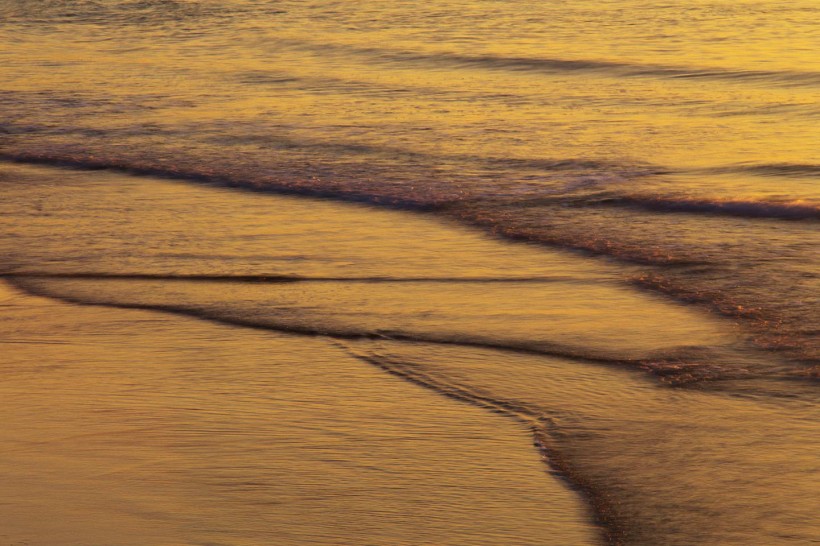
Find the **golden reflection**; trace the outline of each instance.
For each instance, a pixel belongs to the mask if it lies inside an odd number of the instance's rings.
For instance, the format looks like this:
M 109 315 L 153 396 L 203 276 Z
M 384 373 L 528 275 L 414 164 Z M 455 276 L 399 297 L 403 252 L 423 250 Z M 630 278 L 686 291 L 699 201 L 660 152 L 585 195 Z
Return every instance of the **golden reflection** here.
M 8 474 L 0 482 L 0 536 L 16 544 L 594 544 L 790 544 L 817 540 L 816 395 L 807 379 L 816 376 L 818 164 L 820 64 L 816 0 L 789 2 L 677 0 L 656 4 L 592 0 L 570 3 L 439 0 L 429 3 L 282 1 L 0 2 L 0 400 L 0 463 Z

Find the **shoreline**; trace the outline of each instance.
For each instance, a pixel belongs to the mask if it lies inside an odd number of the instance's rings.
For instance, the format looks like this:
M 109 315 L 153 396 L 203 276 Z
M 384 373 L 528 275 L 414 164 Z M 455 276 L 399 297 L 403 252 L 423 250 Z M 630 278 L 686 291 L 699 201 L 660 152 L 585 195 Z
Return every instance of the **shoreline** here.
M 279 544 L 336 544 L 363 539 L 359 532 L 388 533 L 380 543 L 414 544 L 421 540 L 439 543 L 491 543 L 543 544 L 543 536 L 556 536 L 554 544 L 596 544 L 594 527 L 585 522 L 584 508 L 575 494 L 544 472 L 524 433 L 504 418 L 445 399 L 378 372 L 319 339 L 309 342 L 270 333 L 261 333 L 150 312 L 77 307 L 4 289 L 3 315 L 14 317 L 15 335 L 24 339 L 13 345 L 3 371 L 10 380 L 3 383 L 7 427 L 3 435 L 4 468 L 13 469 L 18 477 L 4 483 L 3 493 L 8 502 L 3 520 L 16 523 L 3 531 L 14 540 L 26 540 L 31 544 L 141 544 L 152 542 L 198 543 L 203 540 L 238 542 L 276 539 Z M 265 387 L 269 395 L 251 401 L 273 378 L 271 368 L 281 368 L 296 365 L 285 377 L 295 382 L 300 368 L 309 367 L 310 381 L 282 399 L 331 396 L 332 400 L 283 405 L 275 403 L 276 391 L 295 389 L 294 384 Z M 213 351 L 226 354 L 224 344 L 240 350 L 227 364 L 185 355 Z M 361 495 L 382 497 L 373 514 L 344 505 Z M 252 516 L 268 523 L 255 536 L 242 534 L 240 520 Z M 472 498 L 468 521 L 455 501 L 459 498 Z M 71 505 L 83 507 L 82 512 L 62 520 L 60 511 Z M 351 421 L 350 406 L 366 409 L 363 422 Z M 317 520 L 308 505 L 328 503 Z M 213 374 L 213 391 L 201 391 L 203 379 Z M 53 368 L 46 363 L 56 349 L 62 364 Z M 493 467 L 493 472 L 476 482 L 476 469 Z M 321 524 L 344 516 L 351 519 L 339 527 Z M 53 514 L 49 525 L 34 524 L 47 513 Z M 44 364 L 25 370 L 36 354 Z M 339 445 L 333 431 L 352 436 Z M 324 463 L 309 454 L 315 451 L 331 458 Z M 432 457 L 438 461 L 433 475 L 426 465 Z M 289 428 L 274 424 L 288 414 Z M 176 472 L 188 477 L 185 485 L 173 478 Z M 307 460 L 286 455 L 293 448 Z M 67 493 L 38 496 L 38 490 Z M 347 475 L 362 485 L 345 485 Z M 223 461 L 207 465 L 220 452 Z M 36 384 L 49 388 L 36 395 Z M 339 422 L 326 418 L 339 411 Z M 271 362 L 257 361 L 264 352 Z M 369 431 L 357 439 L 354 430 Z M 387 417 L 381 428 L 370 428 Z M 385 397 L 399 402 L 377 402 Z
M 808 468 L 787 465 L 798 458 L 815 429 L 799 401 L 741 400 L 732 393 L 656 381 L 647 372 L 541 352 L 497 350 L 523 341 L 543 347 L 563 347 L 669 366 L 675 374 L 689 373 L 673 356 L 683 354 L 707 363 L 742 357 L 737 328 L 727 322 L 630 287 L 615 267 L 524 245 L 510 245 L 471 229 L 415 214 L 323 201 L 250 194 L 110 173 L 24 168 L 21 183 L 5 183 L 4 217 L 10 226 L 0 245 L 9 259 L 4 281 L 49 298 L 47 304 L 68 314 L 46 313 L 9 331 L 8 338 L 32 326 L 41 340 L 54 336 L 56 344 L 15 344 L 19 373 L 28 374 L 33 393 L 55 373 L 78 372 L 114 351 L 116 367 L 105 365 L 104 382 L 86 381 L 91 406 L 96 387 L 123 386 L 122 392 L 109 393 L 116 409 L 94 412 L 89 423 L 118 412 L 138 422 L 145 395 L 155 402 L 149 420 L 194 434 L 181 440 L 145 425 L 114 447 L 118 456 L 138 456 L 143 430 L 150 448 L 183 455 L 177 474 L 193 472 L 202 488 L 227 481 L 212 498 L 249 494 L 267 533 L 286 524 L 275 519 L 289 505 L 264 496 L 320 487 L 324 470 L 339 478 L 340 493 L 311 493 L 306 496 L 337 507 L 320 512 L 335 518 L 349 512 L 341 504 L 353 494 L 357 517 L 387 534 L 380 543 L 395 543 L 390 524 L 438 534 L 435 543 L 459 542 L 470 528 L 477 544 L 512 536 L 520 543 L 543 544 L 544 534 L 556 537 L 556 544 L 594 542 L 605 525 L 607 542 L 625 544 L 747 540 L 763 516 L 790 519 L 808 508 L 794 503 L 794 492 L 806 488 Z M 264 422 L 263 430 L 279 427 L 276 411 L 301 433 L 325 438 L 306 451 L 316 468 L 280 475 L 286 486 L 254 473 L 277 459 L 274 438 L 298 452 L 299 436 L 283 430 L 262 436 L 242 424 Z M 291 536 L 320 532 L 293 542 L 333 543 L 331 532 L 312 510 L 288 515 Z M 373 470 L 381 477 L 404 476 L 405 485 L 346 490 Z M 181 496 L 178 510 L 192 510 L 201 504 L 181 482 L 170 480 Z M 35 412 L 28 417 L 31 431 L 73 418 L 69 408 L 52 423 Z M 150 365 L 151 381 L 141 384 L 139 364 L 168 361 L 168 369 Z M 208 520 L 242 516 L 211 504 Z M 557 523 L 532 543 L 517 534 Z M 344 415 L 356 411 L 363 398 L 390 408 Z M 214 452 L 229 450 L 217 473 L 208 473 Z M 284 406 L 270 408 L 291 385 L 301 385 Z M 46 355 L 64 366 L 27 370 Z M 285 368 L 270 364 L 272 357 L 288 363 L 287 381 L 271 379 Z M 230 461 L 244 461 L 248 476 L 235 478 Z M 362 533 L 363 526 L 336 521 L 341 532 Z M 418 510 L 395 508 L 383 520 L 381 509 L 408 502 Z M 72 392 L 70 380 L 42 396 Z M 494 457 L 514 458 L 501 475 Z M 409 502 L 402 494 L 417 485 L 423 489 Z M 102 432 L 99 442 L 115 441 L 122 434 Z M 233 440 L 244 438 L 248 449 L 236 451 Z M 72 451 L 60 447 L 47 455 L 58 458 Z M 401 470 L 382 471 L 384 457 Z M 288 464 L 301 465 L 304 454 L 287 458 Z M 499 420 L 480 434 L 471 428 Z M 21 392 L 15 395 L 25 410 L 30 403 Z M 735 489 L 737 500 L 723 498 L 725 491 Z M 560 538 L 565 530 L 587 538 Z M 15 277 L 13 271 L 35 273 L 31 278 Z M 452 476 L 463 476 L 463 485 L 452 486 Z M 497 516 L 475 517 L 479 508 Z M 70 365 L 72 350 L 84 355 Z M 261 450 L 270 457 L 246 459 Z M 469 343 L 482 337 L 495 345 Z M 438 507 L 428 497 L 443 496 Z

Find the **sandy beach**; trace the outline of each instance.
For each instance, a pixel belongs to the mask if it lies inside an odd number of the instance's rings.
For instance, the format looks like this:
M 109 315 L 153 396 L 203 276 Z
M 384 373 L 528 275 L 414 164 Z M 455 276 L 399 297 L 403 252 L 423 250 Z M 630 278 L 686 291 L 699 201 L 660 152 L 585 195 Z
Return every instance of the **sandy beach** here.
M 820 6 L 816 0 L 498 2 L 486 0 L 412 2 L 291 0 L 0 0 L 0 515 L 0 546 L 519 546 L 781 546 L 820 545 L 820 416 L 817 389 L 820 372 L 820 157 Z
M 39 167 L 15 167 L 22 184 L 4 183 L 5 254 L 16 256 L 5 273 L 3 293 L 4 405 L 3 467 L 15 470 L 3 483 L 8 538 L 33 544 L 262 543 L 275 534 L 278 544 L 499 544 L 582 544 L 662 533 L 695 517 L 684 505 L 702 497 L 719 499 L 704 514 L 723 509 L 722 526 L 707 529 L 731 542 L 752 512 L 774 519 L 811 507 L 799 499 L 810 460 L 781 469 L 813 452 L 811 409 L 797 403 L 786 413 L 715 394 L 659 389 L 664 377 L 647 375 L 640 367 L 674 358 L 676 347 L 693 342 L 721 349 L 729 359 L 740 341 L 735 327 L 622 285 L 616 276 L 573 255 L 521 245 L 508 246 L 477 231 L 407 212 L 372 211 L 371 207 L 272 195 L 259 207 L 259 197 L 172 181 Z M 657 498 L 659 488 L 679 491 L 675 504 L 648 512 L 644 499 Z M 721 498 L 721 490 L 755 474 L 748 497 Z M 210 219 L 219 216 L 233 219 L 221 232 Z M 753 494 L 765 482 L 770 497 Z M 379 236 L 359 236 L 357 227 Z M 654 444 L 650 459 L 642 446 Z M 178 210 L 190 211 L 179 224 Z M 460 249 L 457 261 L 447 247 Z

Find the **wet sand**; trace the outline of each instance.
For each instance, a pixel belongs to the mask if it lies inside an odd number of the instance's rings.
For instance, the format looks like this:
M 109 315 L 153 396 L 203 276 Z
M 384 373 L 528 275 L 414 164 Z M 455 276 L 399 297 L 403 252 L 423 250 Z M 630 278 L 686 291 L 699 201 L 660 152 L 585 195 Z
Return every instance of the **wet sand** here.
M 328 342 L 223 326 L 155 313 L 74 306 L 24 295 L 6 286 L 2 287 L 2 435 L 0 441 L 3 540 L 11 544 L 50 545 L 89 544 L 545 544 L 593 544 L 597 535 L 579 495 L 546 471 L 527 429 L 508 419 L 438 395 L 379 371 Z
M 814 484 L 818 432 L 816 412 L 794 384 L 740 373 L 731 366 L 755 359 L 735 323 L 639 290 L 619 270 L 585 256 L 502 240 L 420 214 L 301 198 L 256 194 L 113 173 L 14 166 L 5 170 L 0 207 L 4 264 L 0 314 L 3 431 L 0 440 L 3 540 L 43 544 L 587 544 L 609 541 L 623 544 L 806 543 L 816 536 Z M 687 378 L 706 378 L 721 365 L 721 381 L 690 382 Z

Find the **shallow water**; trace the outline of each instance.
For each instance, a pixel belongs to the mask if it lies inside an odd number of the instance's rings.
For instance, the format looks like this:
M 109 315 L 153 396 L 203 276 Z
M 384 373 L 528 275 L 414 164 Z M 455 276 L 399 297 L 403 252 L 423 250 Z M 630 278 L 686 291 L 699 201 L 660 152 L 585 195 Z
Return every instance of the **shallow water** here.
M 6 258 L 3 330 L 7 422 L 8 466 L 21 476 L 5 485 L 13 501 L 5 517 L 15 521 L 15 538 L 52 543 L 110 543 L 117 527 L 138 529 L 128 543 L 223 541 L 227 543 L 462 543 L 569 544 L 595 542 L 691 544 L 808 541 L 816 532 L 811 499 L 816 485 L 817 415 L 810 386 L 782 377 L 789 363 L 758 353 L 751 336 L 734 323 L 638 288 L 622 268 L 563 251 L 506 241 L 435 217 L 324 200 L 258 194 L 113 173 L 19 166 L 5 170 L 1 251 Z M 32 523 L 44 511 L 59 513 L 50 527 Z M 494 429 L 479 434 L 464 422 L 493 424 Z M 532 473 L 542 456 L 554 475 Z M 412 506 L 421 502 L 436 514 L 435 522 Z M 214 218 L 229 218 L 226 229 L 215 229 Z M 388 467 L 400 457 L 400 478 Z M 63 493 L 45 495 L 46 482 Z
M 309 340 L 229 328 L 145 312 L 76 307 L 31 297 L 3 287 L 2 418 L 2 538 L 12 544 L 68 545 L 73 544 L 463 544 L 545 544 L 594 544 L 597 534 L 579 497 L 546 474 L 527 430 L 482 410 L 439 397 L 376 370 L 321 339 Z
M 717 1 L 552 3 L 437 0 L 433 3 L 280 1 L 0 0 L 0 268 L 12 304 L 3 310 L 4 371 L 9 379 L 44 360 L 63 367 L 52 385 L 38 372 L 4 386 L 18 403 L 2 408 L 22 425 L 2 438 L 11 445 L 47 446 L 90 425 L 103 428 L 96 453 L 71 462 L 75 446 L 62 443 L 7 462 L 21 478 L 7 488 L 27 500 L 0 515 L 10 541 L 114 543 L 118 521 L 135 529 L 131 543 L 402 543 L 542 543 L 547 533 L 559 544 L 599 540 L 633 544 L 806 543 L 819 540 L 816 460 L 818 289 L 820 10 L 815 2 Z M 330 421 L 329 403 L 348 413 L 350 442 L 341 449 L 341 472 L 319 505 L 300 511 L 323 467 L 260 446 L 260 457 L 226 452 L 257 490 L 238 493 L 226 506 L 212 500 L 224 477 L 203 467 L 212 450 L 230 449 L 220 436 L 178 451 L 169 436 L 133 438 L 149 455 L 108 439 L 127 433 L 106 419 L 114 397 L 122 410 L 203 434 L 208 426 L 165 405 L 196 382 L 183 372 L 167 385 L 137 373 L 153 354 L 172 369 L 203 364 L 214 373 L 189 409 L 198 412 L 221 393 L 218 377 L 252 393 L 227 403 L 218 420 L 247 434 L 246 449 L 268 437 L 307 446 L 324 440 L 262 414 L 299 411 Z M 401 487 L 375 482 L 355 491 L 356 508 L 346 513 L 344 482 L 396 455 L 369 448 L 368 437 L 415 425 L 432 434 L 442 454 L 455 441 L 461 457 L 445 470 L 415 446 Z M 123 456 L 138 470 L 150 459 L 169 461 L 170 468 L 119 472 L 106 482 L 74 481 L 69 466 L 114 465 Z M 379 399 L 384 388 L 409 398 L 400 423 L 355 405 L 360 396 Z M 54 399 L 54 416 L 73 415 L 72 381 L 88 382 L 85 417 L 49 420 L 35 416 Z M 505 478 L 485 474 L 486 490 L 473 491 L 464 462 L 492 469 L 503 452 Z M 167 486 L 168 505 L 129 513 L 124 504 L 150 505 L 161 497 L 138 482 L 154 475 Z M 270 382 L 293 384 L 294 399 L 273 408 L 265 402 Z M 225 353 L 235 335 L 247 340 L 238 379 Z M 303 375 L 313 362 L 338 360 L 342 377 Z M 483 423 L 487 445 L 452 423 L 464 419 Z M 287 375 L 263 380 L 269 351 Z M 118 349 L 94 344 L 110 320 Z M 252 503 L 257 493 L 278 499 L 269 512 Z M 474 514 L 448 490 L 482 501 Z M 271 471 L 299 476 L 276 485 L 263 476 Z M 43 488 L 57 477 L 67 493 L 49 496 Z M 213 521 L 213 529 L 186 530 L 183 521 Z M 114 392 L 100 374 L 137 389 Z M 535 476 L 541 455 L 554 475 Z M 79 512 L 66 507 L 75 493 L 85 500 Z M 43 509 L 61 514 L 41 525 Z M 191 488 L 170 476 L 191 474 Z M 263 421 L 244 421 L 244 406 Z M 144 406 L 145 388 L 160 393 Z M 427 445 L 422 431 L 407 440 Z M 102 368 L 78 366 L 86 358 Z
M 427 208 L 516 237 L 584 250 L 644 265 L 643 284 L 683 300 L 695 300 L 748 321 L 762 347 L 781 350 L 797 360 L 795 375 L 812 374 L 816 361 L 818 180 L 820 161 L 817 155 L 820 76 L 818 8 L 814 1 L 668 2 L 497 3 L 442 0 L 431 4 L 364 2 L 351 9 L 339 3 L 231 1 L 4 1 L 0 3 L 3 74 L 0 152 L 8 160 L 114 168 L 246 186 Z M 695 269 L 669 267 L 694 262 Z

